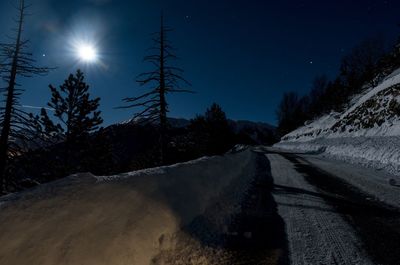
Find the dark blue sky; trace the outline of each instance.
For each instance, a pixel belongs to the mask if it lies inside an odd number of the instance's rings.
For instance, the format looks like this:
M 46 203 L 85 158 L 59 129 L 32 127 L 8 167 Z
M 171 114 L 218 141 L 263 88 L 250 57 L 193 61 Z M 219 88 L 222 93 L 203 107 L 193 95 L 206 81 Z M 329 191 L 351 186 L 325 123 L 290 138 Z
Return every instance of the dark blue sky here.
M 37 77 L 27 80 L 19 80 L 27 90 L 22 99 L 23 105 L 44 106 L 50 97 L 48 84 L 59 85 L 72 72 L 79 68 L 85 71 L 93 95 L 102 97 L 101 106 L 106 125 L 128 119 L 132 116 L 134 110 L 117 110 L 112 108 L 121 105 L 122 97 L 138 95 L 145 90 L 134 81 L 137 74 L 149 68 L 142 59 L 151 43 L 150 34 L 158 29 L 160 10 L 164 10 L 167 24 L 176 30 L 169 35 L 179 55 L 178 65 L 186 70 L 185 76 L 192 84 L 195 95 L 173 95 L 169 97 L 170 116 L 190 118 L 206 109 L 213 102 L 220 103 L 230 118 L 263 121 L 276 124 L 275 111 L 283 92 L 293 90 L 304 93 L 308 90 L 315 75 L 325 73 L 332 77 L 336 74 L 341 57 L 360 41 L 368 37 L 381 35 L 392 42 L 399 34 L 399 21 L 400 1 L 389 0 L 327 1 L 206 0 L 148 0 L 144 1 L 100 0 L 30 0 L 33 4 L 24 35 L 32 40 L 32 50 L 40 63 L 58 68 L 45 77 Z M 70 42 L 87 39 L 95 43 L 101 56 L 101 63 L 90 65 L 78 63 Z M 11 15 L 15 13 L 11 6 L 12 0 L 0 0 L 0 40 L 4 41 L 12 24 Z

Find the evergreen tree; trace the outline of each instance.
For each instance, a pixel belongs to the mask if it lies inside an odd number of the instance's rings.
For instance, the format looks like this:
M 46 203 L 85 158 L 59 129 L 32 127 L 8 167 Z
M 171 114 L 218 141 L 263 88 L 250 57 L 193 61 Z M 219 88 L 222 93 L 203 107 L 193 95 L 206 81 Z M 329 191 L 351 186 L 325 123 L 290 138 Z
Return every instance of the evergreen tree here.
M 225 113 L 219 105 L 214 102 L 206 111 L 205 116 L 205 120 L 207 124 L 209 132 L 209 151 L 213 154 L 220 154 L 225 152 L 232 147 L 233 133 L 230 127 Z
M 134 115 L 133 120 L 155 123 L 159 125 L 160 149 L 160 163 L 164 164 L 168 140 L 167 137 L 167 131 L 168 123 L 167 119 L 168 105 L 166 97 L 169 93 L 192 92 L 192 91 L 180 88 L 179 83 L 182 82 L 189 86 L 189 83 L 181 76 L 184 70 L 170 65 L 170 61 L 177 58 L 167 37 L 167 33 L 172 30 L 164 26 L 163 17 L 161 15 L 161 22 L 160 31 L 155 34 L 154 46 L 150 49 L 156 51 L 156 53 L 145 57 L 144 60 L 155 66 L 155 70 L 140 74 L 137 81 L 142 85 L 153 84 L 152 90 L 137 97 L 129 97 L 122 100 L 129 105 L 118 108 L 135 108 L 139 107 L 143 109 Z
M 42 109 L 41 116 L 46 128 L 47 132 L 62 132 L 65 136 L 66 145 L 73 145 L 78 143 L 82 143 L 82 139 L 86 139 L 89 134 L 99 129 L 99 124 L 100 126 L 104 120 L 100 117 L 101 111 L 98 111 L 100 98 L 90 99 L 89 87 L 84 80 L 84 74 L 78 69 L 75 75 L 71 74 L 58 89 L 51 85 L 49 86 L 52 94 L 51 100 L 47 105 L 54 110 L 54 116 L 58 119 L 61 124 L 55 125 L 52 122 L 48 117 L 45 109 Z
M 228 125 L 228 123 L 225 112 L 222 110 L 221 106 L 216 103 L 214 103 L 206 110 L 205 114 L 205 118 L 208 123 L 215 127 L 219 127 L 226 128 Z
M 209 127 L 204 115 L 197 115 L 193 120 L 192 118 L 188 127 L 189 133 L 188 140 L 180 142 L 188 142 L 188 147 L 186 147 L 192 155 L 193 158 L 206 155 L 208 154 L 210 134 L 208 129 Z
M 197 155 L 212 155 L 221 154 L 227 151 L 234 143 L 234 134 L 230 126 L 225 113 L 219 105 L 214 102 L 205 112 L 204 116 L 198 116 L 191 120 L 189 127 L 190 137 L 190 142 L 192 143 L 191 152 Z
M 67 166 L 66 172 L 87 169 L 88 167 L 83 165 L 91 165 L 94 163 L 87 161 L 103 154 L 90 154 L 90 150 L 99 149 L 99 147 L 94 148 L 89 139 L 90 134 L 98 130 L 104 119 L 100 118 L 101 111 L 98 111 L 100 98 L 90 99 L 89 86 L 85 82 L 83 73 L 78 69 L 75 75 L 71 74 L 58 89 L 51 85 L 49 86 L 52 96 L 48 106 L 54 110 L 54 115 L 59 122 L 56 126 L 47 115 L 46 109 L 42 109 L 41 116 L 41 122 L 47 134 L 51 133 L 54 135 L 61 135 L 64 140 L 64 153 Z

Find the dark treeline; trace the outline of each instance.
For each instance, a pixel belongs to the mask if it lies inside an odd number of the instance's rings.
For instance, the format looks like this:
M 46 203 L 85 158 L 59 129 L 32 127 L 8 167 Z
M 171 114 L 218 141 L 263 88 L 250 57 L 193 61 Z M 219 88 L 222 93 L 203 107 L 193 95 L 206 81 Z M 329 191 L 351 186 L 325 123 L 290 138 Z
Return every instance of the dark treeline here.
M 191 160 L 206 155 L 222 155 L 236 144 L 257 144 L 248 134 L 235 131 L 229 122 L 224 112 L 219 105 L 214 103 L 206 111 L 203 115 L 199 115 L 181 126 L 172 126 L 169 121 L 165 137 L 167 141 L 164 152 L 164 164 L 171 164 Z M 112 152 L 114 156 L 114 166 L 115 172 L 121 172 L 134 170 L 161 165 L 160 160 L 159 129 L 158 124 L 152 123 L 143 122 L 131 122 L 124 124 L 119 124 L 113 125 L 100 131 L 104 138 L 112 139 Z M 273 139 L 274 135 L 269 135 L 267 139 Z
M 372 86 L 376 86 L 385 76 L 400 66 L 400 38 L 393 48 L 387 49 L 382 38 L 374 37 L 363 41 L 351 50 L 347 55 L 343 57 L 341 62 L 338 76 L 330 81 L 326 75 L 317 76 L 314 80 L 310 92 L 306 95 L 300 96 L 295 92 L 288 92 L 284 94 L 277 110 L 278 128 L 279 134 L 282 136 L 295 129 L 303 125 L 306 121 L 315 119 L 325 114 L 333 111 L 338 112 L 342 111 L 350 101 L 353 96 Z
M 168 125 L 164 135 L 167 140 L 163 152 L 164 161 L 160 162 L 160 138 L 159 124 L 153 122 L 133 121 L 123 124 L 118 124 L 96 130 L 90 133 L 87 127 L 80 127 L 82 120 L 71 118 L 71 132 L 68 139 L 66 130 L 60 132 L 62 119 L 58 125 L 49 120 L 43 112 L 35 118 L 39 125 L 49 138 L 45 140 L 40 148 L 28 149 L 13 160 L 9 166 L 14 170 L 8 172 L 12 185 L 7 187 L 11 191 L 58 179 L 77 172 L 90 172 L 97 175 L 105 175 L 114 174 L 151 167 L 187 161 L 206 155 L 222 155 L 236 144 L 257 144 L 250 136 L 242 131 L 236 132 L 233 128 L 219 104 L 214 103 L 207 109 L 203 115 L 199 115 L 189 121 L 188 125 L 175 127 Z M 265 140 L 273 143 L 275 135 L 266 135 Z M 93 120 L 95 117 L 92 112 L 89 119 Z
M 250 126 L 239 129 L 232 125 L 219 105 L 214 103 L 204 113 L 191 120 L 184 126 L 171 126 L 167 114 L 169 109 L 167 94 L 183 92 L 193 92 L 179 85 L 191 86 L 182 76 L 184 71 L 170 63 L 177 58 L 166 35 L 171 30 L 164 25 L 162 16 L 160 29 L 154 36 L 151 49 L 154 53 L 145 57 L 145 61 L 150 62 L 154 67 L 153 71 L 139 75 L 137 82 L 141 85 L 150 85 L 149 91 L 144 94 L 125 98 L 123 109 L 138 108 L 130 122 L 110 126 L 105 128 L 101 127 L 103 120 L 99 110 L 101 99 L 90 94 L 90 86 L 86 83 L 84 73 L 80 70 L 68 75 L 65 81 L 59 86 L 49 84 L 49 100 L 46 108 L 41 109 L 39 114 L 26 113 L 19 102 L 19 97 L 27 88 L 19 87 L 18 79 L 47 74 L 52 68 L 36 66 L 28 46 L 29 42 L 23 39 L 27 6 L 24 0 L 18 0 L 17 13 L 17 30 L 15 38 L 9 43 L 0 43 L 0 74 L 3 81 L 4 101 L 0 109 L 0 195 L 64 177 L 77 172 L 88 172 L 104 175 L 117 173 L 190 160 L 205 155 L 221 155 L 237 144 L 254 144 L 258 142 L 251 136 L 255 135 L 265 143 L 272 143 L 275 139 L 275 133 L 255 130 Z

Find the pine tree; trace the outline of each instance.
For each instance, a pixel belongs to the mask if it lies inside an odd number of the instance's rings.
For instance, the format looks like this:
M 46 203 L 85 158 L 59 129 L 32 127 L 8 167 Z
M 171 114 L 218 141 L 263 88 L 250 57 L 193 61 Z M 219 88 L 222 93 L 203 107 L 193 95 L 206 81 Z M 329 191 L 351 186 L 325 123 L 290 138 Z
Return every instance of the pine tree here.
M 75 75 L 71 74 L 58 89 L 51 85 L 49 87 L 52 94 L 51 100 L 47 105 L 54 110 L 54 115 L 60 123 L 56 125 L 48 118 L 46 110 L 42 109 L 41 118 L 42 123 L 47 133 L 51 132 L 56 135 L 63 135 L 64 142 L 66 166 L 65 172 L 76 170 L 80 170 L 79 166 L 87 164 L 88 152 L 91 146 L 88 146 L 90 134 L 98 130 L 103 121 L 100 115 L 102 111 L 98 111 L 100 98 L 90 99 L 89 87 L 84 80 L 84 74 L 78 69 Z
M 222 110 L 221 106 L 216 103 L 213 103 L 206 111 L 205 115 L 206 121 L 210 123 L 211 124 L 213 124 L 218 127 L 227 127 L 228 125 L 228 123 L 225 112 Z
M 213 103 L 206 111 L 205 116 L 205 120 L 208 128 L 209 142 L 209 146 L 208 148 L 211 154 L 220 154 L 227 151 L 231 147 L 233 135 L 224 111 L 222 109 L 220 105 Z
M 20 77 L 30 77 L 34 75 L 41 75 L 46 74 L 50 69 L 46 67 L 37 67 L 31 53 L 27 52 L 28 45 L 29 41 L 22 38 L 25 21 L 27 6 L 24 0 L 20 0 L 19 4 L 16 8 L 18 12 L 16 35 L 11 43 L 4 43 L 0 44 L 0 74 L 6 84 L 4 96 L 5 96 L 5 106 L 0 109 L 1 128 L 0 145 L 0 193 L 4 192 L 5 187 L 10 183 L 6 172 L 11 158 L 21 152 L 20 143 L 27 141 L 31 141 L 35 138 L 28 135 L 28 131 L 34 129 L 30 123 L 29 114 L 19 108 L 19 96 L 25 91 L 21 88 L 18 88 L 17 79 Z
M 230 125 L 225 113 L 219 105 L 214 102 L 206 111 L 204 115 L 199 115 L 192 119 L 188 127 L 189 133 L 189 139 L 187 140 L 190 151 L 196 157 L 204 155 L 217 155 L 226 152 L 233 144 L 235 135 L 231 126 Z
M 100 116 L 101 112 L 97 110 L 99 107 L 100 98 L 90 99 L 89 87 L 84 80 L 84 74 L 78 69 L 75 75 L 71 74 L 58 89 L 51 85 L 49 87 L 53 96 L 48 104 L 49 107 L 54 109 L 54 116 L 60 121 L 61 125 L 55 126 L 47 116 L 46 110 L 42 109 L 42 115 L 43 119 L 47 124 L 47 130 L 60 131 L 65 134 L 65 140 L 67 144 L 75 144 L 79 142 L 91 133 L 98 130 L 103 121 Z
M 152 71 L 140 74 L 137 81 L 141 85 L 153 84 L 152 90 L 137 97 L 129 97 L 122 100 L 129 105 L 118 108 L 133 108 L 140 107 L 143 109 L 134 115 L 133 120 L 143 121 L 158 124 L 159 128 L 160 144 L 160 164 L 164 163 L 167 146 L 167 131 L 168 123 L 167 118 L 168 106 L 166 96 L 171 93 L 188 92 L 193 92 L 179 87 L 180 82 L 190 85 L 181 75 L 183 70 L 169 64 L 170 60 L 177 59 L 176 55 L 173 53 L 173 49 L 167 37 L 167 33 L 172 30 L 164 26 L 163 14 L 161 20 L 160 30 L 153 39 L 154 45 L 151 49 L 156 51 L 156 53 L 145 57 L 144 60 L 154 65 L 155 69 Z

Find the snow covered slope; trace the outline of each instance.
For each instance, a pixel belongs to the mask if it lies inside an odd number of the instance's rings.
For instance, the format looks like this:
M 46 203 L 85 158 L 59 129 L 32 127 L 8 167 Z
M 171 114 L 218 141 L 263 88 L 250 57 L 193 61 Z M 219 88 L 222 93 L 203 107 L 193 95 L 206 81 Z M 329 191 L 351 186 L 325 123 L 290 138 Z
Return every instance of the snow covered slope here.
M 113 264 L 160 264 L 151 259 L 161 252 L 175 247 L 174 234 L 197 218 L 206 218 L 208 224 L 222 231 L 222 225 L 229 223 L 230 217 L 240 209 L 239 204 L 255 173 L 255 153 L 249 150 L 220 157 L 206 157 L 193 161 L 175 165 L 132 172 L 115 176 L 97 177 L 90 174 L 81 174 L 51 183 L 41 185 L 33 190 L 3 198 L 0 202 L 0 264 L 15 265 L 39 264 L 43 265 L 66 264 L 104 265 Z
M 400 174 L 400 70 L 399 68 L 383 80 L 383 82 L 376 87 L 369 90 L 363 95 L 359 95 L 350 107 L 342 113 L 332 113 L 325 115 L 314 121 L 284 136 L 281 141 L 274 146 L 283 149 L 296 150 L 310 152 L 318 152 L 348 161 L 360 163 L 377 168 L 383 168 L 393 173 Z

